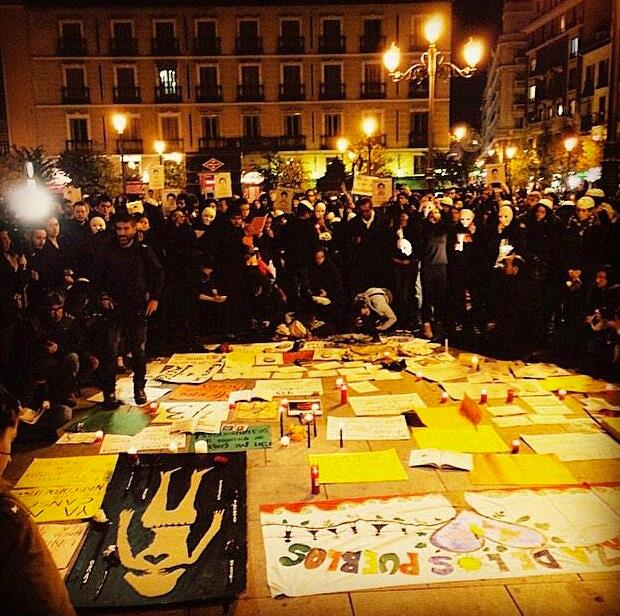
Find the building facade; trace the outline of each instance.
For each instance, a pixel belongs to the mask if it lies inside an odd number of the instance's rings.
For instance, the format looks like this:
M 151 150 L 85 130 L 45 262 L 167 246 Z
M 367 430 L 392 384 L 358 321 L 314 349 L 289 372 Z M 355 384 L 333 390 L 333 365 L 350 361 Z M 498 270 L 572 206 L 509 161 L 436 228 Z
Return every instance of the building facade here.
M 53 156 L 65 150 L 87 150 L 117 156 L 119 148 L 138 165 L 156 156 L 153 142 L 164 139 L 167 152 L 187 155 L 190 172 L 212 157 L 225 162 L 223 170 L 244 171 L 265 151 L 300 156 L 310 177 L 321 177 L 341 135 L 353 142 L 361 137 L 361 123 L 366 116 L 375 116 L 393 175 L 423 178 L 427 140 L 427 92 L 423 84 L 391 83 L 381 62 L 385 45 L 395 40 L 405 52 L 403 61 L 413 61 L 426 46 L 421 27 L 430 16 L 441 12 L 446 28 L 437 46 L 450 58 L 451 2 L 334 3 L 317 5 L 271 2 L 218 6 L 199 3 L 113 6 L 93 3 L 77 4 L 28 1 L 0 6 L 0 47 L 3 70 L 6 128 L 4 139 L 15 145 L 42 146 Z M 437 148 L 447 148 L 449 141 L 449 82 L 438 83 L 433 131 Z M 115 113 L 125 113 L 130 121 L 122 137 L 115 132 L 111 119 Z

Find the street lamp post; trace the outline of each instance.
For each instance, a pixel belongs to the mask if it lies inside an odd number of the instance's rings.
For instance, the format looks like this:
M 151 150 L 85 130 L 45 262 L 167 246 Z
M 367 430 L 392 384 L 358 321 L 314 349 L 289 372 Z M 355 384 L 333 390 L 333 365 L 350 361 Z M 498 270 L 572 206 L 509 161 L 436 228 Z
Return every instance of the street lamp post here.
M 126 181 L 124 163 L 124 156 L 123 137 L 127 124 L 127 115 L 119 113 L 113 116 L 112 121 L 115 130 L 119 138 L 118 142 L 120 158 L 122 181 L 122 191 L 124 196 L 126 190 Z
M 517 151 L 516 146 L 510 145 L 505 148 L 505 156 L 507 160 L 506 167 L 508 188 L 511 194 L 512 192 L 511 164 L 512 159 L 516 156 Z
M 570 176 L 571 170 L 571 156 L 572 152 L 577 145 L 578 141 L 577 137 L 573 136 L 569 136 L 564 139 L 563 146 L 567 153 L 567 168 L 565 184 L 565 188 L 568 189 L 568 180 Z
M 371 171 L 372 153 L 372 139 L 374 135 L 377 128 L 377 122 L 375 118 L 371 116 L 369 116 L 363 119 L 362 126 L 362 131 L 366 137 L 367 141 L 368 155 L 368 159 L 367 174 L 368 176 L 372 175 Z
M 434 187 L 434 136 L 433 131 L 435 96 L 435 83 L 437 75 L 443 73 L 447 75 L 454 73 L 465 78 L 470 78 L 476 70 L 476 65 L 480 62 L 483 52 L 482 44 L 470 38 L 464 48 L 464 55 L 467 66 L 462 68 L 445 60 L 444 55 L 438 51 L 436 44 L 443 29 L 443 22 L 441 16 L 434 16 L 425 23 L 424 32 L 429 45 L 428 50 L 421 54 L 419 61 L 411 65 L 404 71 L 397 70 L 401 59 L 400 49 L 393 42 L 385 53 L 383 59 L 390 76 L 395 83 L 405 79 L 419 82 L 428 77 L 428 146 L 426 179 L 429 190 Z
M 166 142 L 162 140 L 157 140 L 155 141 L 154 142 L 154 148 L 156 152 L 159 156 L 159 163 L 161 167 L 163 164 L 163 155 L 166 150 Z
M 344 156 L 348 149 L 350 144 L 349 143 L 348 139 L 345 137 L 341 137 L 339 138 L 338 138 L 336 143 L 336 147 L 341 156 L 344 165 Z

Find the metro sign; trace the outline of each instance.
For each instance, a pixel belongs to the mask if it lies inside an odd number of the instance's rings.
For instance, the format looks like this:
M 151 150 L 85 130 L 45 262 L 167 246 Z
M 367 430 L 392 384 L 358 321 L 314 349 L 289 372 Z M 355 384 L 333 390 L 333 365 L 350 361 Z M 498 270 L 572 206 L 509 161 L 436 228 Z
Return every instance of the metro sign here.
M 210 158 L 210 159 L 203 163 L 202 166 L 206 169 L 211 172 L 214 172 L 223 166 L 225 166 L 223 162 L 219 160 L 214 158 Z

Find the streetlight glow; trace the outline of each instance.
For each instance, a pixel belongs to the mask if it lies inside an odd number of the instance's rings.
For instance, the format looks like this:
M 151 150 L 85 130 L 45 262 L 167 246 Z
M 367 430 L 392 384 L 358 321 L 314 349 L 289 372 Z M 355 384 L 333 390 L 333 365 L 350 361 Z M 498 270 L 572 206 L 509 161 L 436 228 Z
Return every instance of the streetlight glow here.
M 349 147 L 349 142 L 347 138 L 345 137 L 339 137 L 336 143 L 336 147 L 338 151 L 342 154 L 346 152 Z
M 365 135 L 369 138 L 373 136 L 377 128 L 377 122 L 375 118 L 371 116 L 369 116 L 363 119 L 362 126 L 362 130 Z
M 453 134 L 455 138 L 457 141 L 461 141 L 465 137 L 467 133 L 467 128 L 463 125 L 459 125 L 454 128 Z
M 442 33 L 443 27 L 443 18 L 439 15 L 435 15 L 426 22 L 424 26 L 424 34 L 429 44 L 434 45 L 437 41 Z
M 127 115 L 119 113 L 113 115 L 112 119 L 112 123 L 114 128 L 118 135 L 122 135 L 125 131 L 127 124 Z
M 563 143 L 565 150 L 569 153 L 573 151 L 573 150 L 577 145 L 578 141 L 577 137 L 573 136 L 565 138 Z
M 400 64 L 401 58 L 401 53 L 399 47 L 393 41 L 390 46 L 384 54 L 383 59 L 384 65 L 388 71 L 388 72 L 393 73 L 397 69 Z
M 162 140 L 155 140 L 154 143 L 154 149 L 156 153 L 161 157 L 166 150 L 166 142 Z
M 466 62 L 469 67 L 475 68 L 482 58 L 484 53 L 484 48 L 482 43 L 470 37 L 464 47 L 463 52 L 463 56 Z
M 515 156 L 517 152 L 517 147 L 513 145 L 509 146 L 507 146 L 505 150 L 505 154 L 508 159 L 508 160 L 512 160 Z

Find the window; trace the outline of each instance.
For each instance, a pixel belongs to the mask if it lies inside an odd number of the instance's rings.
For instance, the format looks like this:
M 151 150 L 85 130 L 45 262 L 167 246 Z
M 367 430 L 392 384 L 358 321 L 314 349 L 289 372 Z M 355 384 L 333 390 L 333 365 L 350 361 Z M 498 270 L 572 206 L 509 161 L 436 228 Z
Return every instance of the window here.
M 574 67 L 569 70 L 568 79 L 568 89 L 571 90 L 576 88 L 577 86 L 577 68 Z
M 536 97 L 536 86 L 537 85 L 533 84 L 529 86 L 528 91 L 528 100 L 530 101 L 534 101 Z
M 136 85 L 135 72 L 135 66 L 116 66 L 114 70 L 115 76 L 115 85 L 121 90 L 133 91 Z
M 83 25 L 81 21 L 62 21 L 60 24 L 60 34 L 62 39 L 67 42 L 81 43 L 83 35 Z
M 84 67 L 81 66 L 77 67 L 64 67 L 64 82 L 68 90 L 73 91 L 81 91 L 86 87 Z
M 601 96 L 598 101 L 599 113 L 600 117 L 605 115 L 606 107 L 606 98 L 605 96 Z
M 240 77 L 241 85 L 245 87 L 248 86 L 258 86 L 260 83 L 260 65 L 240 65 Z
M 579 50 L 579 37 L 577 36 L 572 38 L 571 37 L 569 44 L 569 49 L 570 57 L 572 58 L 577 57 Z
M 560 18 L 560 31 L 561 33 L 565 32 L 566 26 L 566 20 L 565 15 L 562 15 Z
M 342 27 L 340 18 L 326 18 L 322 20 L 322 35 L 326 40 L 335 41 L 339 41 L 342 35 Z
M 289 86 L 293 87 L 298 86 L 301 82 L 301 65 L 297 64 L 286 64 L 282 66 L 282 82 L 284 86 Z
M 141 138 L 141 121 L 139 115 L 129 115 L 126 128 L 123 137 L 125 141 L 140 140 Z
M 571 99 L 569 102 L 569 115 L 574 115 L 576 110 L 576 101 L 575 99 Z
M 219 84 L 218 69 L 217 65 L 200 65 L 198 68 L 198 75 L 199 83 L 202 88 L 213 89 L 217 89 Z
M 196 38 L 202 40 L 213 40 L 217 38 L 217 22 L 212 19 L 208 20 L 196 20 Z
M 382 68 L 381 63 L 364 63 L 363 68 L 363 81 L 366 83 L 379 83 L 383 81 Z
M 242 120 L 243 136 L 250 138 L 258 138 L 261 134 L 260 119 L 259 115 L 254 114 L 252 115 L 243 115 Z
M 561 117 L 562 116 L 564 115 L 564 107 L 561 103 L 557 105 L 557 115 Z
M 160 131 L 161 140 L 162 139 L 166 141 L 177 142 L 180 138 L 180 117 L 176 114 L 159 115 Z
M 283 19 L 280 23 L 280 30 L 282 39 L 287 40 L 297 40 L 301 35 L 301 23 L 299 19 Z
M 429 17 L 422 15 L 412 15 L 411 19 L 410 42 L 410 49 L 421 49 L 425 47 L 425 39 L 423 34 L 424 24 Z
M 327 113 L 323 115 L 324 129 L 324 134 L 329 137 L 333 137 L 342 135 L 343 130 L 342 121 L 342 113 Z
M 238 33 L 241 40 L 245 39 L 248 40 L 257 40 L 259 36 L 259 23 L 257 19 L 243 19 L 238 21 Z
M 175 24 L 174 20 L 158 20 L 153 22 L 153 27 L 154 37 L 158 40 L 163 41 L 167 41 L 174 40 L 175 36 Z
M 530 57 L 530 73 L 534 73 L 536 71 L 537 63 L 537 59 L 536 57 L 532 57 L 531 59 Z
M 361 51 L 370 52 L 376 51 L 380 48 L 382 39 L 382 22 L 380 18 L 365 18 L 363 22 L 363 32 L 361 44 Z
M 323 64 L 323 82 L 327 85 L 340 85 L 342 82 L 342 64 Z
M 608 85 L 609 64 L 609 60 L 605 59 L 598 62 L 598 77 L 597 86 L 598 88 L 607 87 Z
M 295 113 L 293 114 L 284 114 L 284 132 L 285 136 L 292 137 L 298 137 L 302 135 L 302 130 L 301 113 Z
M 158 80 L 160 88 L 160 91 L 166 94 L 172 94 L 177 92 L 177 71 L 176 67 L 166 66 L 160 66 L 158 68 Z
M 428 133 L 428 112 L 411 112 L 411 124 L 410 128 L 412 133 L 426 137 Z
M 72 116 L 67 118 L 68 134 L 68 139 L 74 143 L 84 143 L 89 141 L 89 121 L 88 116 Z
M 112 21 L 111 25 L 112 29 L 112 36 L 115 40 L 120 41 L 130 41 L 133 37 L 133 21 Z
M 213 140 L 219 138 L 220 134 L 220 125 L 218 116 L 202 116 L 201 118 L 202 134 L 203 138 Z

